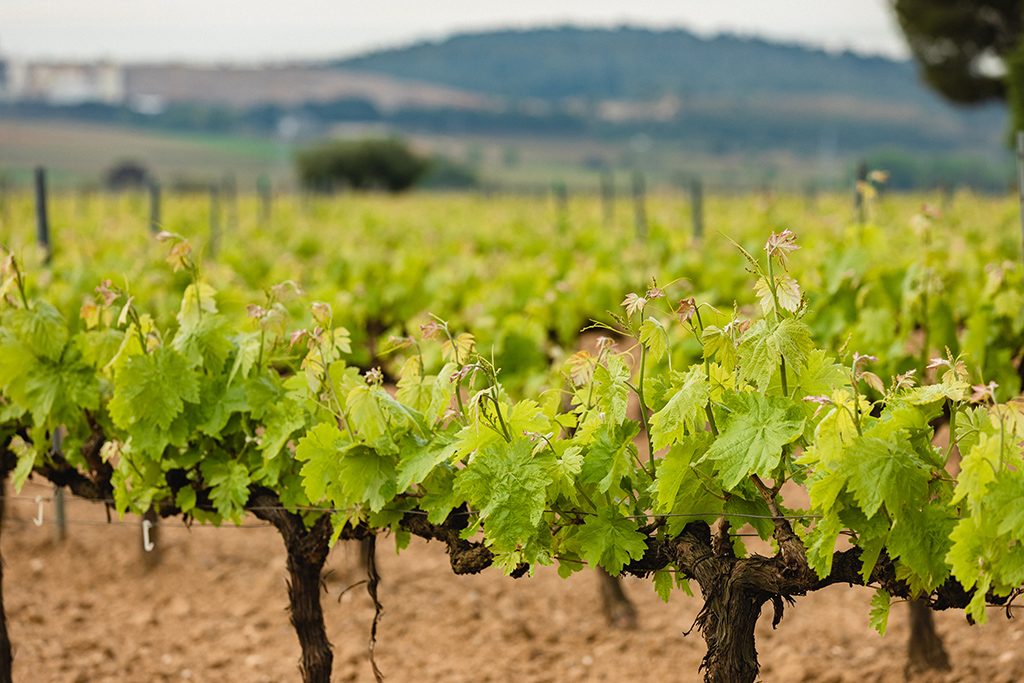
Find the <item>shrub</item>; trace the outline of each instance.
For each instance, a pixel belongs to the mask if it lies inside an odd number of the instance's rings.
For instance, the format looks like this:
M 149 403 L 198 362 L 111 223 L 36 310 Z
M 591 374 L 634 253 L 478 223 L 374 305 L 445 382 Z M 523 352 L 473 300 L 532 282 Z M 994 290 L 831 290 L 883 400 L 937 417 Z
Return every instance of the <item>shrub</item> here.
M 382 139 L 367 139 L 356 141 L 335 141 L 300 152 L 295 158 L 300 180 L 305 187 L 319 191 L 329 191 L 343 186 L 358 190 L 381 189 L 393 192 L 407 190 L 421 178 L 429 167 L 429 162 L 411 151 L 406 144 L 396 138 Z

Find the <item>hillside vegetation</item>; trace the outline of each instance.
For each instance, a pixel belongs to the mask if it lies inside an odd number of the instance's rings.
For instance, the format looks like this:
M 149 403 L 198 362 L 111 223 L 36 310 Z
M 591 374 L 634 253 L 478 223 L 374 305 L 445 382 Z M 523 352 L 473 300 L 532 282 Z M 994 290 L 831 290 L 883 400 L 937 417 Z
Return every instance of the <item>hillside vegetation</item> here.
M 441 42 L 425 42 L 399 49 L 381 51 L 335 62 L 334 66 L 449 86 L 499 97 L 505 107 L 501 111 L 449 117 L 464 130 L 499 127 L 499 121 L 526 113 L 562 134 L 592 132 L 608 135 L 639 129 L 657 136 L 697 140 L 708 150 L 783 148 L 805 151 L 864 149 L 887 144 L 932 151 L 966 148 L 994 152 L 1000 148 L 1005 116 L 1000 107 L 956 108 L 942 102 L 920 83 L 912 63 L 808 48 L 729 36 L 703 38 L 684 30 L 655 31 L 635 28 L 606 29 L 557 28 L 457 35 Z M 437 126 L 437 111 L 430 120 L 405 121 L 406 125 Z M 649 106 L 626 106 L 623 102 L 645 103 Z

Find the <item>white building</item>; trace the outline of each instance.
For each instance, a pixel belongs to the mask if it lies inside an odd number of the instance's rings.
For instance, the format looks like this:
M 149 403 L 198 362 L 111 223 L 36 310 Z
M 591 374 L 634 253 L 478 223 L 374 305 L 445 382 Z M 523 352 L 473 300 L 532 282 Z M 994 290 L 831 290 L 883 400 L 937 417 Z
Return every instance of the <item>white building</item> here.
M 126 96 L 125 77 L 121 65 L 105 62 L 88 64 L 7 62 L 6 67 L 6 77 L 3 81 L 6 98 L 15 101 L 40 101 L 56 105 L 73 105 L 88 102 L 97 102 L 112 105 L 123 104 Z

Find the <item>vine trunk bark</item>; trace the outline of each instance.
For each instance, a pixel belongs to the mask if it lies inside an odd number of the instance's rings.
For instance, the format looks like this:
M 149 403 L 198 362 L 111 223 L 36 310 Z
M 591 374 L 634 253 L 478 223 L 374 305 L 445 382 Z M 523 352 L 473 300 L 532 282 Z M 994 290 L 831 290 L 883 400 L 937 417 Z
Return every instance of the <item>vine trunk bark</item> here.
M 598 573 L 603 604 L 603 611 L 609 625 L 616 628 L 632 629 L 637 627 L 637 613 L 635 607 L 623 590 L 621 580 L 601 569 Z
M 704 683 L 754 683 L 759 672 L 754 633 L 764 600 L 749 594 L 730 580 L 719 584 L 717 592 L 706 596 L 705 606 L 696 622 L 705 640 L 708 649 L 701 667 L 705 670 Z
M 300 668 L 304 683 L 329 683 L 333 664 L 333 653 L 326 632 L 320 600 L 322 559 L 311 558 L 302 553 L 294 553 L 289 550 L 287 564 L 289 575 L 288 588 L 291 618 L 291 622 L 296 631 L 302 650 Z
M 908 659 L 906 667 L 906 673 L 909 678 L 914 674 L 927 671 L 947 671 L 951 668 L 948 655 L 945 649 L 941 638 L 936 631 L 932 611 L 927 602 L 919 599 L 910 601 L 909 606 L 910 628 L 910 637 L 908 643 Z
M 250 505 L 255 516 L 273 523 L 283 538 L 287 553 L 288 588 L 290 619 L 299 640 L 302 653 L 299 665 L 303 683 L 330 683 L 333 660 L 332 646 L 327 636 L 320 596 L 323 585 L 322 569 L 328 555 L 331 524 L 329 515 L 322 515 L 308 530 L 300 515 L 285 510 L 276 495 L 271 492 L 260 492 L 250 497 Z
M 0 557 L 0 683 L 12 683 L 12 667 L 13 661 L 11 644 L 7 628 L 3 600 L 2 582 L 3 576 L 3 561 Z M 6 490 L 7 470 L 0 466 L 1 479 L 0 477 L 0 532 L 2 529 Z

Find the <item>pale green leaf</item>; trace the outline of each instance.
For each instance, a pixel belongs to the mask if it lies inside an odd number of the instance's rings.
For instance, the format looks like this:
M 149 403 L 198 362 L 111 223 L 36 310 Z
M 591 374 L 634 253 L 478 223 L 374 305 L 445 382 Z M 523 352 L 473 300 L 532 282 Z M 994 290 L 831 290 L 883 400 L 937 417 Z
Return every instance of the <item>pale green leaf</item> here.
M 737 349 L 733 340 L 727 332 L 714 325 L 707 325 L 703 330 L 701 337 L 703 345 L 703 357 L 708 360 L 715 357 L 723 368 L 730 372 L 734 369 L 737 363 Z
M 429 441 L 415 436 L 404 439 L 400 451 L 400 459 L 397 469 L 397 488 L 399 492 L 403 492 L 413 485 L 421 483 L 436 466 L 451 459 L 455 453 L 455 446 L 449 437 L 439 435 Z
M 703 372 L 703 366 L 695 365 L 677 382 L 673 376 L 673 387 L 674 393 L 663 408 L 651 416 L 650 420 L 653 445 L 655 452 L 674 442 L 683 439 L 686 433 L 703 432 L 706 421 L 705 410 L 710 394 L 710 386 Z
M 890 608 L 891 597 L 888 592 L 883 589 L 877 589 L 870 602 L 871 607 L 869 619 L 870 626 L 876 630 L 880 636 L 884 636 L 887 629 L 887 624 Z
M 670 513 L 675 506 L 678 494 L 684 481 L 688 478 L 697 476 L 691 469 L 691 464 L 701 459 L 713 440 L 709 432 L 683 438 L 670 448 L 665 457 L 658 463 L 657 477 L 654 483 L 657 504 L 656 511 L 662 513 Z
M 480 512 L 487 541 L 498 551 L 512 551 L 536 538 L 546 504 L 546 492 L 551 481 L 542 463 L 532 456 L 532 444 L 526 438 L 516 438 L 511 444 L 501 441 L 490 444 L 480 450 L 471 462 L 456 475 L 454 490 Z
M 167 430 L 184 409 L 185 402 L 197 403 L 199 399 L 199 386 L 198 379 L 182 356 L 172 349 L 160 348 L 150 354 L 135 355 L 128 358 L 122 370 L 118 372 L 114 384 L 114 394 L 108 405 L 111 417 L 119 428 L 128 430 L 138 425 L 151 425 L 161 430 Z
M 632 440 L 639 432 L 639 427 L 636 422 L 629 421 L 623 424 L 603 423 L 595 433 L 595 437 L 584 457 L 580 480 L 588 484 L 597 484 L 598 490 L 604 494 L 633 468 L 633 458 L 637 452 Z
M 587 517 L 577 536 L 580 545 L 582 558 L 592 567 L 601 566 L 614 576 L 619 574 L 624 566 L 632 560 L 638 560 L 642 558 L 647 548 L 645 536 L 638 531 L 636 521 L 623 517 L 614 507 L 601 507 L 596 514 Z
M 662 323 L 654 317 L 650 317 L 640 326 L 640 342 L 646 346 L 652 360 L 657 361 L 664 357 L 668 349 L 669 340 L 667 331 Z
M 745 375 L 750 378 L 761 388 L 767 388 L 773 375 L 780 370 L 781 361 L 784 357 L 787 366 L 797 368 L 803 365 L 814 348 L 808 327 L 802 322 L 794 318 L 785 318 L 778 322 L 774 322 L 764 319 L 759 321 L 744 335 L 738 351 L 740 363 Z
M 800 406 L 780 397 L 770 397 L 755 393 L 734 393 L 726 396 L 725 405 L 731 411 L 720 428 L 720 435 L 708 451 L 707 457 L 715 463 L 724 489 L 730 490 L 745 478 L 753 474 L 764 477 L 771 476 L 780 463 L 784 446 L 797 440 L 802 434 L 804 422 L 803 412 Z
M 884 502 L 890 514 L 896 514 L 905 505 L 922 505 L 927 495 L 931 472 L 904 442 L 899 440 L 887 441 L 869 437 L 859 437 L 844 454 L 844 468 L 842 473 L 847 475 L 847 485 L 867 517 L 873 517 Z

